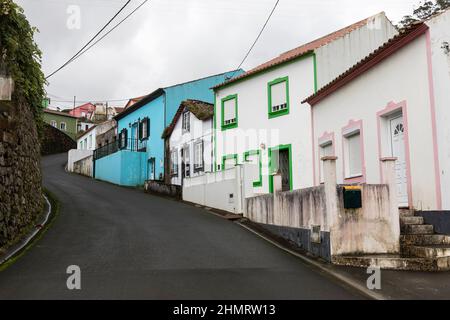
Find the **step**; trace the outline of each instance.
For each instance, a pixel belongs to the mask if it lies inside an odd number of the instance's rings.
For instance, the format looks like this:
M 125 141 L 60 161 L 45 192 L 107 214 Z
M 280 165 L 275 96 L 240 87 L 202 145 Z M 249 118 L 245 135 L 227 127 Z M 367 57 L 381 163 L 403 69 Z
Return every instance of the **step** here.
M 399 208 L 399 216 L 402 217 L 414 216 L 415 211 L 416 210 L 412 209 Z
M 423 217 L 419 216 L 405 216 L 400 218 L 400 221 L 402 225 L 411 224 L 415 224 L 417 225 L 424 224 L 424 220 Z
M 450 257 L 450 245 L 445 244 L 443 245 L 420 245 L 406 246 L 402 246 L 401 250 L 403 255 L 412 257 L 427 258 L 431 258 Z
M 434 230 L 433 225 L 419 224 L 408 224 L 404 225 L 401 225 L 401 233 L 404 234 L 433 234 Z
M 403 234 L 401 235 L 400 236 L 400 242 L 402 246 L 411 245 L 443 245 L 447 244 L 450 245 L 450 236 L 437 234 L 430 234 L 426 235 L 420 234 L 421 235 L 413 234 Z
M 450 270 L 450 257 L 428 258 L 415 258 L 403 257 L 399 255 L 373 255 L 351 256 L 332 256 L 332 262 L 337 265 L 368 268 L 369 267 L 378 267 L 381 269 L 404 270 L 417 271 L 446 271 Z

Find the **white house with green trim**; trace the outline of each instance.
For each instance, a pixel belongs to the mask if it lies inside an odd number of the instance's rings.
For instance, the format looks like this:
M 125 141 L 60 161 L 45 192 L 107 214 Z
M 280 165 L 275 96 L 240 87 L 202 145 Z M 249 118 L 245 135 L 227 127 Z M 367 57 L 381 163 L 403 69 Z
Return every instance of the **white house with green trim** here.
M 272 191 L 272 174 L 278 171 L 282 174 L 282 189 L 289 190 L 314 186 L 312 131 L 312 114 L 309 105 L 300 103 L 319 88 L 329 82 L 397 34 L 397 30 L 382 12 L 287 52 L 241 75 L 215 87 L 214 132 L 213 160 L 216 172 L 246 161 L 253 162 L 259 165 L 259 174 L 252 178 L 255 193 L 267 193 Z

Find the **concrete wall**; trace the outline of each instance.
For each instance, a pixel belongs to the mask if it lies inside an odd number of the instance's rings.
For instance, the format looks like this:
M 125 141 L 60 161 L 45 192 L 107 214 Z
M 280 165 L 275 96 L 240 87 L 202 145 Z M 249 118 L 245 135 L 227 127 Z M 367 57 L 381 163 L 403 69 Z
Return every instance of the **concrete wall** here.
M 93 152 L 92 150 L 87 150 L 73 149 L 68 151 L 68 155 L 67 170 L 70 172 L 74 172 L 74 163 L 82 159 L 87 157 L 92 156 Z
M 242 189 L 240 181 L 241 177 L 241 165 L 234 168 L 214 173 L 206 173 L 203 175 L 196 177 L 185 179 L 182 192 L 183 196 L 183 200 L 226 211 L 234 213 L 242 213 Z
M 146 192 L 159 195 L 166 196 L 177 199 L 182 199 L 182 190 L 181 186 L 177 185 L 174 185 L 166 184 L 163 182 L 151 180 L 147 180 L 144 185 L 144 189 Z
M 91 177 L 93 176 L 93 155 L 86 157 L 77 161 L 73 164 L 73 172 L 86 176 Z
M 353 66 L 356 62 L 361 60 L 392 37 L 398 33 L 393 24 L 387 18 L 383 12 L 374 16 L 364 25 L 356 29 L 342 37 L 323 46 L 315 50 L 317 62 L 317 74 L 318 88 L 322 87 Z
M 124 186 L 135 186 L 144 185 L 146 173 L 146 154 L 143 152 L 134 152 L 127 150 L 122 150 L 102 158 L 95 161 L 95 178 L 101 180 Z
M 96 140 L 97 128 L 93 128 L 93 129 L 79 137 L 78 136 L 77 143 L 77 149 L 90 150 L 95 150 L 97 145 Z

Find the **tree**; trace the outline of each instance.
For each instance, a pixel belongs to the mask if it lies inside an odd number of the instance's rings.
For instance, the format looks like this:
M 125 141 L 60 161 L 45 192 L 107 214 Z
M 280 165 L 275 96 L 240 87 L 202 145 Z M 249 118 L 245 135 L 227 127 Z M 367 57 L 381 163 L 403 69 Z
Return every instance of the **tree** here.
M 401 28 L 407 27 L 412 24 L 416 22 L 425 20 L 429 18 L 433 15 L 437 13 L 450 7 L 450 0 L 435 0 L 433 1 L 428 1 L 420 2 L 418 7 L 414 9 L 412 15 L 407 15 L 403 17 L 398 26 Z
M 20 97 L 24 99 L 32 109 L 35 118 L 39 118 L 42 110 L 42 101 L 45 95 L 44 86 L 46 81 L 44 75 L 41 70 L 41 52 L 34 40 L 34 35 L 38 30 L 30 26 L 24 14 L 23 9 L 11 0 L 0 0 L 0 71 L 6 76 L 10 76 L 14 80 L 15 88 L 13 99 Z

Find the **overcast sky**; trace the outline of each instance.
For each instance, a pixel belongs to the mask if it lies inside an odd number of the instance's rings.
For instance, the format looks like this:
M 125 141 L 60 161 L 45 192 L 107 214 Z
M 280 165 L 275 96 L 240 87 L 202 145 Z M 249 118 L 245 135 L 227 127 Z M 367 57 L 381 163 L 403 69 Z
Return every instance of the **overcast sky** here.
M 124 99 L 149 93 L 157 88 L 235 69 L 254 40 L 276 0 L 151 0 L 130 18 L 86 54 L 49 79 L 48 93 L 53 100 L 52 106 L 69 107 L 71 103 L 57 103 L 56 100 L 72 100 L 75 94 L 78 101 Z M 411 13 L 418 0 L 281 0 L 272 18 L 256 46 L 242 67 L 247 70 L 288 50 L 357 21 L 382 11 L 394 22 Z M 36 40 L 43 53 L 43 70 L 46 75 L 55 70 L 83 46 L 118 10 L 127 1 L 123 0 L 14 0 L 23 7 L 31 24 L 39 29 Z M 81 11 L 80 29 L 69 29 L 66 24 L 69 17 L 67 10 L 70 5 L 78 5 Z M 133 0 L 117 21 L 144 0 Z M 120 105 L 126 102 L 110 103 Z

